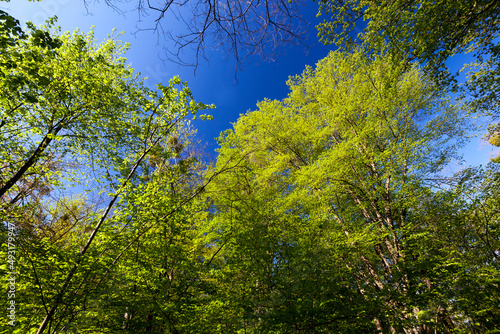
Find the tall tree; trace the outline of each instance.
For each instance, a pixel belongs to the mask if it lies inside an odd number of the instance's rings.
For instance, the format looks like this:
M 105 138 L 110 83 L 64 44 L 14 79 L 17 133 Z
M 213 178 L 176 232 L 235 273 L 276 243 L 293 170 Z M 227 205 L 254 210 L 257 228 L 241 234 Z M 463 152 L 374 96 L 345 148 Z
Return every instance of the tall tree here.
M 3 89 L 0 94 L 1 137 L 0 154 L 3 163 L 0 175 L 1 198 L 0 209 L 2 225 L 11 224 L 19 230 L 16 261 L 21 275 L 17 293 L 17 308 L 25 306 L 28 314 L 18 318 L 20 330 L 27 332 L 37 327 L 37 333 L 65 331 L 73 318 L 86 308 L 87 298 L 108 275 L 110 249 L 121 247 L 110 242 L 120 229 L 110 221 L 115 203 L 138 179 L 137 173 L 142 173 L 151 159 L 174 158 L 180 151 L 179 145 L 163 150 L 169 137 L 181 132 L 187 117 L 208 106 L 193 101 L 189 88 L 176 77 L 166 85 L 159 85 L 157 90 L 150 90 L 121 56 L 127 48 L 113 37 L 98 45 L 92 33 L 84 34 L 78 31 L 59 35 L 57 29 L 29 26 L 25 33 L 2 32 L 9 42 L 2 44 L 1 67 Z M 71 175 L 71 160 L 77 160 L 88 175 L 96 175 L 102 191 L 106 193 L 107 203 L 98 207 L 95 212 L 83 215 L 78 213 L 86 211 L 84 202 L 74 205 L 62 199 L 56 204 L 45 197 L 54 187 L 76 182 Z M 178 161 L 178 169 L 185 172 L 189 164 Z M 193 197 L 187 197 L 171 210 L 176 210 Z M 179 172 L 172 182 L 179 182 L 183 173 Z M 28 217 L 33 223 L 28 225 L 22 219 Z
M 415 66 L 408 68 L 405 63 L 396 64 L 386 57 L 376 56 L 369 58 L 359 50 L 349 53 L 335 52 L 289 82 L 291 93 L 284 101 L 264 101 L 258 104 L 258 109 L 241 117 L 233 129 L 222 138 L 218 166 L 238 165 L 207 190 L 217 210 L 214 218 L 213 239 L 220 249 L 220 274 L 233 284 L 223 290 L 239 302 L 240 314 L 234 314 L 233 321 L 242 315 L 256 328 L 272 328 L 278 332 L 303 331 L 329 332 L 334 329 L 340 331 L 418 332 L 451 331 L 470 321 L 493 321 L 493 315 L 481 320 L 471 315 L 465 321 L 463 309 L 455 308 L 457 294 L 440 284 L 437 274 L 443 270 L 438 258 L 446 255 L 431 247 L 433 230 L 450 231 L 455 228 L 449 217 L 437 222 L 425 214 L 430 210 L 426 205 L 435 195 L 433 179 L 453 156 L 466 128 L 458 107 L 450 104 L 442 91 Z M 450 269 L 445 276 L 450 281 L 457 273 Z M 239 278 L 238 271 L 247 273 Z M 458 244 L 449 244 L 456 250 Z

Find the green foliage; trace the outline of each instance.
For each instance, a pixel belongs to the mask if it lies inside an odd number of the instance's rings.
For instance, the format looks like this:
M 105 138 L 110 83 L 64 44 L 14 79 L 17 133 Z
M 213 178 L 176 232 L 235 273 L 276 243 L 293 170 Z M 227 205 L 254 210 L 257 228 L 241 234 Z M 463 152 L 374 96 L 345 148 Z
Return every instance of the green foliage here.
M 24 37 L 24 34 L 22 30 L 19 25 L 19 21 L 4 11 L 0 11 L 1 32 L 0 39 L 0 50 L 4 53 L 7 46 L 11 46 L 15 44 L 15 37 Z
M 2 230 L 13 225 L 17 231 L 15 236 L 17 281 L 16 292 L 16 330 L 25 333 L 99 331 L 106 325 L 105 331 L 122 329 L 127 306 L 144 310 L 144 306 L 158 298 L 158 293 L 151 293 L 153 299 L 144 299 L 150 292 L 162 286 L 150 277 L 158 277 L 154 268 L 162 247 L 171 247 L 164 259 L 180 258 L 164 270 L 189 271 L 175 283 L 181 300 L 185 285 L 193 280 L 197 260 L 190 252 L 199 248 L 196 243 L 192 247 L 187 243 L 195 233 L 193 221 L 182 218 L 188 215 L 184 208 L 197 195 L 198 165 L 192 152 L 187 118 L 196 114 L 199 110 L 212 107 L 193 101 L 190 89 L 177 77 L 151 91 L 122 57 L 128 46 L 113 38 L 98 44 L 92 32 L 85 34 L 78 32 L 60 34 L 52 26 L 37 28 L 30 24 L 26 32 L 17 29 L 19 24 L 7 15 L 6 23 L 15 22 L 1 31 L 6 41 L 0 54 L 1 91 L 0 96 L 0 154 L 2 162 L 0 173 Z M 86 182 L 94 175 L 107 204 L 93 203 L 88 196 L 56 196 L 57 192 L 79 181 L 73 173 L 80 168 L 87 174 Z M 138 302 L 126 296 L 131 285 L 138 286 L 141 292 Z M 169 311 L 170 302 L 155 310 L 155 319 Z M 101 303 L 112 306 L 116 312 L 104 315 Z M 2 332 L 11 330 L 7 317 L 2 317 Z M 2 258 L 7 258 L 6 237 L 2 236 Z M 133 261 L 139 249 L 144 251 L 144 260 Z M 158 215 L 163 215 L 163 229 L 156 226 Z M 2 278 L 10 275 L 6 267 L 2 267 Z M 161 239 L 168 228 L 170 240 Z M 4 298 L 1 302 L 5 309 L 9 300 Z M 147 318 L 138 318 L 143 327 Z M 120 204 L 112 211 L 116 200 Z
M 492 117 L 495 123 L 500 116 L 499 101 L 499 76 L 500 46 L 497 41 L 500 34 L 500 9 L 498 1 L 485 0 L 477 1 L 466 1 L 444 0 L 440 1 L 412 0 L 383 1 L 367 0 L 350 0 L 346 1 L 320 0 L 319 14 L 326 17 L 318 27 L 320 40 L 327 44 L 334 43 L 341 48 L 349 48 L 356 43 L 361 43 L 369 53 L 387 54 L 397 62 L 404 60 L 409 64 L 413 61 L 418 61 L 424 65 L 425 72 L 438 84 L 460 93 L 462 98 L 467 101 L 471 112 Z M 449 71 L 451 57 L 462 53 L 474 53 L 474 62 L 464 65 L 462 70 L 467 77 L 464 83 L 460 84 L 456 81 L 458 74 Z M 360 30 L 359 34 L 353 33 Z
M 467 126 L 457 106 L 450 105 L 437 88 L 417 67 L 407 68 L 405 64 L 396 64 L 385 57 L 368 58 L 359 51 L 351 53 L 334 52 L 301 75 L 289 80 L 290 94 L 284 101 L 264 101 L 258 104 L 258 109 L 240 117 L 233 130 L 220 137 L 220 153 L 215 170 L 227 169 L 206 191 L 216 209 L 212 223 L 212 242 L 219 247 L 213 275 L 224 291 L 217 298 L 226 332 L 265 332 L 286 333 L 294 331 L 334 332 L 390 332 L 467 330 L 468 324 L 478 322 L 479 328 L 496 327 L 496 314 L 487 306 L 477 313 L 458 301 L 472 296 L 490 306 L 496 298 L 457 288 L 480 272 L 498 272 L 497 268 L 483 258 L 473 265 L 470 259 L 465 260 L 458 255 L 463 246 L 457 239 L 450 241 L 447 236 L 454 235 L 470 209 L 454 195 L 432 190 L 437 184 L 430 182 L 453 157 Z M 476 230 L 465 230 L 462 238 L 477 238 Z M 485 283 L 484 288 L 491 291 L 496 283 Z M 457 283 L 457 276 L 465 280 Z
M 123 162 L 132 161 L 129 152 L 141 152 L 143 147 L 149 145 L 161 132 L 166 133 L 181 119 L 206 106 L 192 102 L 190 90 L 182 84 L 178 78 L 174 78 L 167 86 L 159 85 L 157 91 L 150 91 L 125 63 L 125 58 L 120 57 L 128 47 L 111 38 L 99 46 L 91 33 L 85 35 L 77 31 L 72 34 L 68 33 L 52 38 L 47 28 L 38 29 L 31 27 L 24 38 L 20 38 L 16 45 L 7 47 L 6 58 L 16 56 L 13 67 L 3 66 L 2 92 L 0 96 L 2 125 L 0 134 L 2 138 L 1 150 L 3 165 L 1 177 L 2 183 L 1 194 L 3 198 L 8 191 L 14 197 L 23 191 L 18 182 L 28 174 L 51 176 L 50 171 L 40 170 L 44 163 L 67 158 L 74 160 L 81 156 L 88 157 L 88 168 L 106 168 L 109 174 L 126 172 L 129 166 Z
M 335 43 L 340 46 L 344 47 L 355 41 L 349 34 L 359 27 L 360 19 L 367 21 L 363 33 L 357 36 L 361 42 L 365 43 L 376 51 L 382 48 L 389 48 L 392 56 L 397 56 L 399 60 L 406 57 L 410 60 L 417 59 L 424 63 L 433 77 L 445 80 L 450 78 L 445 71 L 447 59 L 456 54 L 472 50 L 482 57 L 489 53 L 496 58 L 498 51 L 495 40 L 499 35 L 500 31 L 498 27 L 498 2 L 489 0 L 472 2 L 464 1 L 439 1 L 435 2 L 422 0 L 414 1 L 402 0 L 386 2 L 368 0 L 330 1 L 320 1 L 319 15 L 327 16 L 323 23 L 318 25 L 320 39 L 326 43 Z
M 461 161 L 456 150 L 464 144 L 469 126 L 462 105 L 451 104 L 437 78 L 396 55 L 386 41 L 367 34 L 362 39 L 380 45 L 384 52 L 337 51 L 288 81 L 291 93 L 282 101 L 264 100 L 220 136 L 217 162 L 208 167 L 200 161 L 190 122 L 199 110 L 212 107 L 193 101 L 189 88 L 176 77 L 154 90 L 149 89 L 122 57 L 127 48 L 113 37 L 99 44 L 91 33 L 59 33 L 51 24 L 40 28 L 29 25 L 25 33 L 14 18 L 0 11 L 0 137 L 0 188 L 0 247 L 2 287 L 9 292 L 12 270 L 16 269 L 16 327 L 10 326 L 8 317 L 0 317 L 0 333 L 294 333 L 418 333 L 493 333 L 500 329 L 499 297 L 499 164 L 462 171 L 452 176 L 442 176 L 450 162 Z M 347 1 L 337 14 L 346 23 L 357 15 L 383 15 L 363 2 Z M 79 183 L 76 173 L 79 169 L 94 188 L 84 195 L 64 193 L 65 187 Z M 397 18 L 404 21 L 426 12 L 410 3 L 415 13 Z M 418 31 L 410 30 L 400 41 L 418 41 Z M 489 139 L 496 146 L 498 129 L 492 126 Z M 322 9 L 334 8 L 339 2 L 322 2 Z M 9 297 L 0 300 L 4 313 L 10 305 Z M 486 43 L 491 36 L 485 31 L 478 40 Z M 445 10 L 447 3 L 424 5 Z M 463 12 L 468 4 L 449 7 Z M 379 6 L 391 13 L 393 3 Z M 466 37 L 457 37 L 461 45 L 468 43 Z M 488 79 L 483 73 L 470 81 Z M 472 25 L 480 30 L 480 18 Z

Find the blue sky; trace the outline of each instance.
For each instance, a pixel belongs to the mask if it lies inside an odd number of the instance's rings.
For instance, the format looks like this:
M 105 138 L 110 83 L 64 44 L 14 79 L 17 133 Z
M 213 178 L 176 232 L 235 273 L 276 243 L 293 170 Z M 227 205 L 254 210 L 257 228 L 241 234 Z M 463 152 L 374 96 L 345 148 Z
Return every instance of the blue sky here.
M 173 75 L 179 75 L 183 81 L 187 81 L 193 93 L 195 100 L 210 104 L 215 104 L 217 108 L 209 112 L 215 117 L 213 121 L 197 122 L 193 126 L 198 129 L 198 138 L 207 145 L 206 152 L 212 155 L 217 146 L 215 140 L 223 130 L 230 128 L 232 123 L 236 122 L 239 115 L 255 108 L 256 103 L 266 98 L 279 99 L 286 97 L 288 90 L 286 83 L 289 76 L 300 74 L 307 65 L 313 65 L 328 54 L 332 47 L 323 45 L 317 42 L 315 24 L 320 21 L 315 17 L 317 10 L 317 4 L 311 1 L 301 12 L 310 23 L 308 32 L 307 49 L 301 45 L 290 45 L 283 50 L 283 55 L 275 62 L 264 62 L 256 56 L 243 64 L 243 69 L 238 71 L 236 82 L 234 61 L 221 51 L 208 50 L 209 61 L 201 59 L 195 74 L 192 67 L 184 67 L 168 61 L 163 61 L 163 47 L 172 47 L 151 31 L 138 31 L 138 28 L 152 27 L 155 16 L 142 16 L 140 23 L 138 13 L 134 8 L 134 3 L 119 3 L 124 12 L 119 13 L 103 3 L 91 2 L 88 13 L 82 1 L 66 0 L 45 0 L 41 2 L 29 2 L 25 0 L 16 0 L 10 3 L 0 3 L 0 7 L 5 9 L 24 24 L 28 20 L 40 25 L 49 17 L 57 15 L 59 24 L 63 31 L 79 29 L 85 32 L 90 30 L 91 26 L 95 26 L 96 39 L 102 40 L 115 29 L 123 34 L 120 39 L 131 44 L 131 50 L 125 55 L 132 66 L 144 76 L 149 77 L 149 84 L 152 88 L 159 82 L 167 82 Z M 490 147 L 476 138 L 465 150 L 467 161 L 472 164 L 486 163 L 492 155 Z M 166 29 L 173 28 L 180 23 L 171 17 L 163 21 Z M 463 63 L 458 56 L 449 62 Z M 184 55 L 188 58 L 193 55 L 188 52 Z

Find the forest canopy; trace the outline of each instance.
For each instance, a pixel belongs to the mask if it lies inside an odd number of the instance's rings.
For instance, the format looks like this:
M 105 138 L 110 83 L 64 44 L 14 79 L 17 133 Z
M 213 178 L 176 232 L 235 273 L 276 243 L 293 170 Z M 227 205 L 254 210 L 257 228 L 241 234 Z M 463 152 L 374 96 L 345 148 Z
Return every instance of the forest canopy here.
M 93 31 L 60 32 L 53 19 L 40 28 L 30 23 L 24 29 L 12 15 L 0 10 L 0 271 L 2 286 L 0 333 L 494 333 L 500 331 L 500 174 L 498 162 L 476 167 L 463 166 L 460 151 L 478 131 L 470 115 L 496 114 L 498 58 L 495 2 L 454 4 L 450 2 L 396 1 L 393 5 L 370 1 L 320 1 L 320 11 L 331 16 L 320 27 L 320 38 L 341 47 L 288 80 L 289 94 L 281 100 L 264 99 L 220 135 L 215 157 L 211 163 L 195 137 L 195 121 L 212 117 L 198 114 L 215 106 L 196 102 L 188 85 L 176 76 L 152 90 L 124 56 L 129 46 L 113 36 L 99 43 Z M 456 86 L 445 65 L 446 58 L 472 47 L 480 60 L 464 86 Z M 362 17 L 370 21 L 358 41 L 346 37 L 353 23 Z M 433 39 L 421 29 L 425 17 L 439 9 L 441 16 L 427 24 L 439 26 Z M 477 95 L 455 99 L 448 94 L 461 87 L 475 87 Z M 487 137 L 498 146 L 497 127 L 493 124 Z M 451 40 L 438 38 L 444 32 Z

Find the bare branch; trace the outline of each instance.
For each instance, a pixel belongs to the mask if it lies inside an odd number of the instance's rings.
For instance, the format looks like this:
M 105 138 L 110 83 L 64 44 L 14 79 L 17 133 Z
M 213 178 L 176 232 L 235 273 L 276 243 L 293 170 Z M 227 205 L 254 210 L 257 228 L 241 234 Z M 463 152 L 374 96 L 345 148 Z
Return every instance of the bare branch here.
M 221 51 L 226 55 L 225 60 L 233 59 L 236 63 L 237 68 L 241 68 L 246 59 L 252 56 L 258 56 L 270 62 L 278 57 L 282 47 L 288 44 L 300 44 L 304 45 L 307 22 L 300 16 L 300 9 L 304 4 L 304 0 L 287 1 L 283 0 L 248 0 L 244 1 L 234 0 L 172 0 L 162 1 L 136 0 L 136 7 L 140 20 L 142 16 L 157 15 L 152 26 L 144 28 L 138 27 L 138 31 L 151 31 L 164 38 L 166 42 L 172 42 L 174 47 L 164 46 L 166 59 L 175 63 L 196 68 L 199 64 L 200 59 L 207 59 L 207 46 Z M 107 5 L 119 10 L 119 0 L 104 0 Z M 87 8 L 93 0 L 83 0 Z M 186 56 L 189 50 L 193 52 L 194 56 Z

